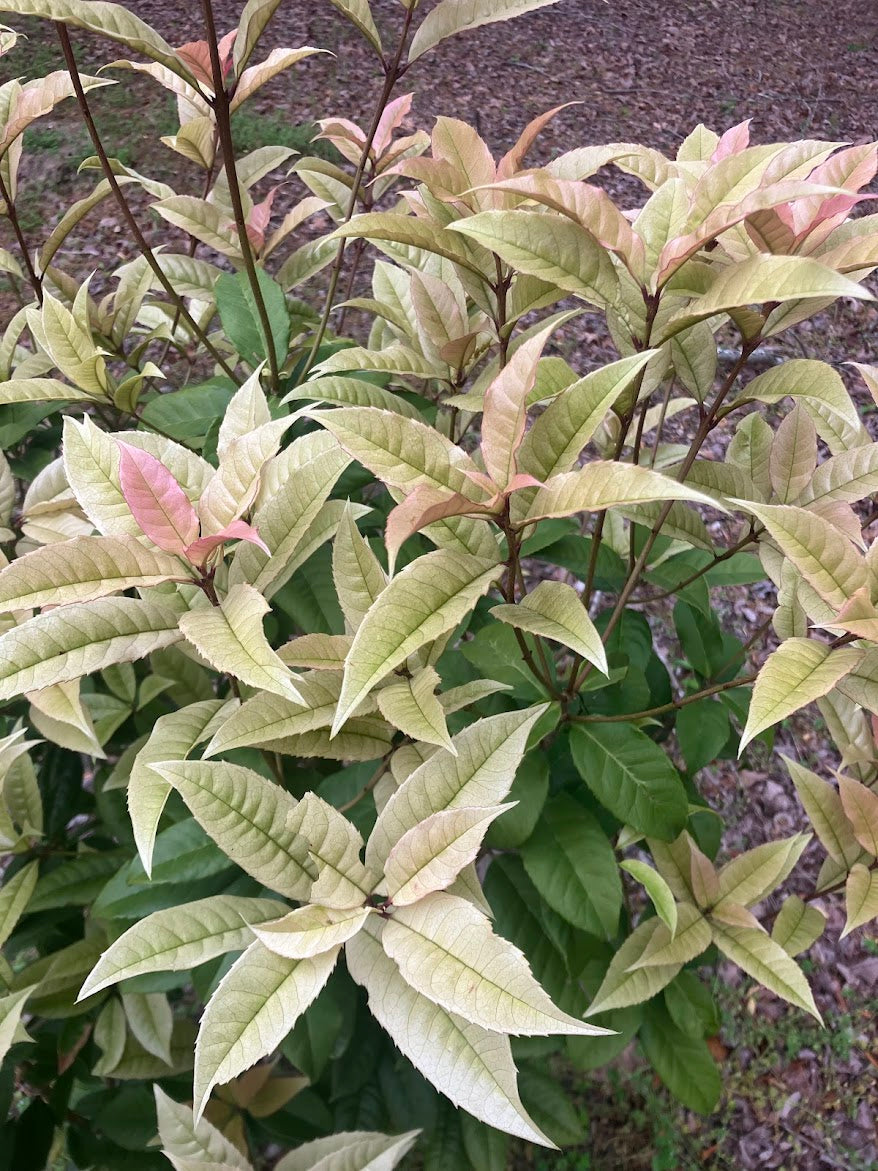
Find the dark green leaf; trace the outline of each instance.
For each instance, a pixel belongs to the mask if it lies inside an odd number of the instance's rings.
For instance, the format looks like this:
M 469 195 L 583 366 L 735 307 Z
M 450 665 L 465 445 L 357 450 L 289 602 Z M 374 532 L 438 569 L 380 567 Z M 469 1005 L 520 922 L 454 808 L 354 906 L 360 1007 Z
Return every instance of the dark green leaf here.
M 708 698 L 682 707 L 678 712 L 675 725 L 679 745 L 689 772 L 694 773 L 717 758 L 725 747 L 730 733 L 730 722 L 728 712 L 716 699 Z
M 242 272 L 235 274 L 222 274 L 215 286 L 217 305 L 223 327 L 229 338 L 244 360 L 251 366 L 255 366 L 268 357 L 259 313 L 247 273 Z M 286 357 L 290 336 L 290 321 L 283 290 L 264 270 L 257 270 L 258 280 L 270 327 L 277 363 L 282 364 Z
M 721 1091 L 721 1081 L 719 1071 L 705 1042 L 684 1032 L 675 1024 L 663 1002 L 655 999 L 646 1006 L 644 1020 L 639 1035 L 645 1054 L 661 1079 L 676 1098 L 689 1108 L 699 1113 L 710 1114 L 718 1103 Z

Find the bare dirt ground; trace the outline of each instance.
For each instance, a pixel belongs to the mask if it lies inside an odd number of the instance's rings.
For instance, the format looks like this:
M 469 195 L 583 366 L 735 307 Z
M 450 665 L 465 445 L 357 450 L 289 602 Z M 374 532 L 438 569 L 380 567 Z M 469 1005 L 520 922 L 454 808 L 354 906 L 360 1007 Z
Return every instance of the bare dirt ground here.
M 447 42 L 412 68 L 400 87 L 417 91 L 411 124 L 428 127 L 436 113 L 460 117 L 476 125 L 497 155 L 509 147 L 526 121 L 550 107 L 573 101 L 545 131 L 533 155 L 535 162 L 584 144 L 633 139 L 670 151 L 699 120 L 719 130 L 750 117 L 755 140 L 807 137 L 856 142 L 878 137 L 878 0 L 688 0 L 565 0 L 557 6 Z M 836 906 L 825 937 L 810 953 L 809 972 L 828 1029 L 820 1031 L 724 965 L 718 983 L 724 1010 L 724 1027 L 713 1046 L 726 1085 L 722 1106 L 711 1120 L 678 1110 L 635 1058 L 600 1077 L 570 1081 L 590 1134 L 584 1149 L 559 1156 L 527 1156 L 530 1167 L 572 1171 L 784 1168 L 788 1171 L 874 1171 L 878 1166 L 878 939 L 873 929 L 837 943 L 844 917 Z M 330 49 L 335 55 L 312 58 L 265 89 L 257 100 L 253 125 L 290 127 L 331 114 L 366 118 L 379 88 L 375 59 L 328 3 L 284 1 L 270 28 L 267 46 L 310 44 Z M 725 850 L 732 853 L 802 827 L 802 814 L 779 762 L 751 754 L 744 768 L 728 763 L 705 779 L 705 794 L 729 819 Z M 102 129 L 126 148 L 130 165 L 190 190 L 178 157 L 153 144 L 156 134 L 173 132 L 172 109 L 146 80 L 125 74 L 118 89 L 94 100 Z M 43 122 L 22 181 L 30 188 L 27 229 L 39 242 L 57 221 L 62 206 L 93 184 L 74 172 L 89 146 L 70 112 Z M 834 361 L 878 361 L 878 310 L 844 306 L 779 343 L 781 348 Z M 86 271 L 131 254 L 115 212 L 106 203 L 76 238 L 77 267 Z M 835 763 L 824 727 L 811 711 L 778 732 L 779 749 L 824 772 Z M 129 6 L 176 44 L 201 37 L 197 4 L 168 0 L 129 0 Z M 51 36 L 43 31 L 0 65 L 0 78 L 59 67 Z M 585 316 L 569 340 L 583 369 L 605 356 L 608 340 L 597 319 Z M 770 612 L 770 597 L 742 593 L 729 601 L 729 618 L 745 638 Z M 391 44 L 403 16 L 397 0 L 372 0 L 386 44 Z M 78 36 L 86 65 L 110 60 L 115 49 Z M 803 893 L 816 872 L 818 852 L 813 846 L 790 889 Z M 218 27 L 224 31 L 236 24 L 239 0 L 215 0 Z M 625 201 L 639 198 L 633 181 L 609 172 L 605 184 Z M 0 321 L 12 302 L 0 294 Z

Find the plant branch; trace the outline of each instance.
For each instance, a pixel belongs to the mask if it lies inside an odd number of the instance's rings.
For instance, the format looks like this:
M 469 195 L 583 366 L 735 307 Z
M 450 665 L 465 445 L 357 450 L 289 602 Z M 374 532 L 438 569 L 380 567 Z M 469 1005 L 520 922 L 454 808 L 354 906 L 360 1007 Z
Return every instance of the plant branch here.
M 19 247 L 29 280 L 39 304 L 42 305 L 43 299 L 42 279 L 35 270 L 12 198 L 0 172 L 0 198 L 6 207 L 6 211 Z
M 271 387 L 276 394 L 279 390 L 279 367 L 269 318 L 258 276 L 248 232 L 235 161 L 235 154 L 231 126 L 231 110 L 218 49 L 212 0 L 201 0 L 213 82 L 214 96 L 211 104 L 215 114 L 217 131 L 236 228 L 244 264 L 263 334 L 269 366 Z
M 407 43 L 415 8 L 414 4 L 407 7 L 397 48 L 392 60 L 385 64 L 385 78 L 370 128 L 367 133 L 353 179 L 351 196 L 342 221 L 342 226 L 351 220 L 356 209 L 360 187 L 369 159 L 369 154 L 383 114 L 395 86 L 404 71 L 401 64 Z M 300 378 L 303 382 L 316 361 L 316 356 L 327 330 L 342 269 L 347 241 L 343 237 L 339 242 L 339 246 L 331 272 L 322 315 Z
M 660 715 L 674 711 L 705 698 L 741 686 L 747 686 L 755 681 L 757 672 L 722 683 L 716 684 L 656 707 L 639 712 L 608 715 L 596 714 L 570 717 L 570 722 L 577 723 L 631 722 Z
M 171 298 L 181 318 L 225 373 L 237 386 L 241 381 L 193 317 L 161 267 L 137 222 L 119 185 L 100 137 L 82 84 L 67 27 L 63 22 L 55 21 L 55 25 L 68 71 L 82 116 L 101 165 L 104 176 L 135 242 L 164 290 Z

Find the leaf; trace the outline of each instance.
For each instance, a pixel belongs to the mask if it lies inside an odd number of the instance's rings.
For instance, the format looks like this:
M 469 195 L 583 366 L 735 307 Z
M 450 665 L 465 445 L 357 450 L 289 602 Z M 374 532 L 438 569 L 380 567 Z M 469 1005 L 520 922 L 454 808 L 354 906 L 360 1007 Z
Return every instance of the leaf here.
M 431 10 L 416 31 L 409 49 L 408 58 L 410 63 L 448 37 L 490 23 L 511 19 L 554 2 L 553 0 L 483 0 L 442 0 Z
M 774 922 L 771 933 L 772 939 L 782 947 L 790 956 L 794 956 L 808 949 L 824 931 L 826 924 L 826 916 L 817 908 L 807 904 L 797 896 L 789 896 L 784 902 Z
M 533 978 L 524 956 L 516 947 L 492 933 L 489 919 L 470 903 L 446 893 L 433 893 L 410 906 L 398 908 L 385 923 L 382 939 L 386 953 L 395 961 L 403 978 L 416 990 L 446 1010 L 492 1031 L 534 1036 L 558 1034 L 603 1035 L 607 1032 L 585 1024 L 559 1010 Z
M 132 538 L 105 536 L 84 536 L 39 548 L 18 558 L 0 571 L 0 610 L 7 612 L 88 601 L 134 587 L 147 587 L 187 576 L 183 565 L 173 557 L 147 548 Z
M 851 427 L 858 428 L 860 424 L 857 410 L 838 372 L 827 363 L 811 359 L 791 359 L 769 369 L 747 384 L 743 398 L 776 404 L 785 396 L 825 409 Z
M 720 1073 L 705 1042 L 700 1038 L 690 1036 L 677 1027 L 664 1006 L 657 1002 L 649 1006 L 639 1036 L 645 1054 L 664 1083 L 685 1106 L 702 1114 L 710 1114 L 715 1110 L 720 1098 L 722 1087 Z
M 370 907 L 362 907 L 338 909 L 317 905 L 300 907 L 280 919 L 253 929 L 256 936 L 271 952 L 289 958 L 300 959 L 312 957 L 344 944 L 359 931 L 372 911 Z
M 748 907 L 759 902 L 783 882 L 793 869 L 811 838 L 809 834 L 798 834 L 786 839 L 766 843 L 740 854 L 719 870 L 719 898 L 715 909 L 720 910 L 729 904 L 739 904 Z
M 317 876 L 309 892 L 310 901 L 335 909 L 360 908 L 377 882 L 377 875 L 367 871 L 360 859 L 363 842 L 359 833 L 344 815 L 313 792 L 308 792 L 299 803 L 294 814 L 287 822 L 289 829 L 299 834 L 307 843 L 312 864 L 316 866 Z
M 878 917 L 878 871 L 869 868 L 858 862 L 852 868 L 848 876 L 845 889 L 845 901 L 847 917 L 844 929 L 840 938 L 844 938 L 853 930 Z
M 264 693 L 251 697 L 218 728 L 204 754 L 209 757 L 238 748 L 262 744 L 306 733 L 329 726 L 334 715 L 341 683 L 341 675 L 320 673 L 307 675 L 300 681 L 301 703 Z
M 508 488 L 515 475 L 517 466 L 517 453 L 524 437 L 527 409 L 527 398 L 534 386 L 543 349 L 557 322 L 553 321 L 550 325 L 521 343 L 485 390 L 481 437 L 481 451 L 487 473 L 500 489 Z
M 456 751 L 447 728 L 444 709 L 434 691 L 440 679 L 434 668 L 428 667 L 418 671 L 409 679 L 405 679 L 381 689 L 377 695 L 378 707 L 385 719 L 413 739 L 446 748 L 456 756 Z
M 783 759 L 811 825 L 830 857 L 847 869 L 860 856 L 860 848 L 845 812 L 839 792 L 816 774 L 784 755 Z
M 309 891 L 312 877 L 307 866 L 307 842 L 289 827 L 297 803 L 284 789 L 247 768 L 223 762 L 191 761 L 166 761 L 148 766 L 177 789 L 198 822 L 233 862 L 266 886 L 293 899 L 304 899 Z
M 528 875 L 541 895 L 552 909 L 573 925 L 594 935 L 610 938 L 616 934 L 622 901 L 622 889 L 611 845 L 597 820 L 571 796 L 561 793 L 547 800 L 533 833 L 521 849 L 521 857 Z
M 191 1108 L 170 1098 L 157 1084 L 153 1088 L 155 1098 L 159 1135 L 164 1155 L 193 1160 L 202 1164 L 211 1162 L 225 1165 L 238 1171 L 251 1171 L 249 1162 L 226 1136 L 208 1121 L 203 1118 L 196 1122 Z
M 809 986 L 799 967 L 783 948 L 764 932 L 755 928 L 726 926 L 714 921 L 712 925 L 714 940 L 719 950 L 754 979 L 783 999 L 796 1006 L 804 1009 L 822 1023 Z
M 597 431 L 613 404 L 657 351 L 644 351 L 604 366 L 574 383 L 561 393 L 537 418 L 525 436 L 519 454 L 519 467 L 541 481 L 573 469 L 580 455 Z
M 404 662 L 409 655 L 452 629 L 466 616 L 497 577 L 498 565 L 445 548 L 425 555 L 410 564 L 389 583 L 364 618 L 357 632 L 345 665 L 344 681 L 332 730 L 334 735 L 379 680 Z
M 0 700 L 78 678 L 116 663 L 133 661 L 179 640 L 178 613 L 153 603 L 132 598 L 105 598 L 90 602 L 76 603 L 43 613 L 0 635 Z
M 776 302 L 782 303 L 806 299 L 850 297 L 862 300 L 872 299 L 864 288 L 814 260 L 803 256 L 772 255 L 760 253 L 750 259 L 727 266 L 711 284 L 706 294 L 693 300 L 688 307 L 670 319 L 664 335 L 669 336 L 668 331 L 676 332 L 696 322 L 733 308 Z
M 187 971 L 228 952 L 240 951 L 253 941 L 251 926 L 273 920 L 286 911 L 285 905 L 275 900 L 227 895 L 223 894 L 157 911 L 135 923 L 106 949 L 82 986 L 78 999 L 85 999 L 113 984 L 155 971 Z
M 644 887 L 652 902 L 658 915 L 669 931 L 672 940 L 676 933 L 678 918 L 678 910 L 671 888 L 659 872 L 645 862 L 634 859 L 626 859 L 619 864 L 621 869 L 632 875 Z
M 328 411 L 315 411 L 310 415 L 335 436 L 342 448 L 383 482 L 406 492 L 421 484 L 466 496 L 476 501 L 484 500 L 486 495 L 466 473 L 478 473 L 478 468 L 462 450 L 424 422 L 373 407 L 342 407 Z
M 667 841 L 674 839 L 684 827 L 688 814 L 688 801 L 680 778 L 664 751 L 642 731 L 627 722 L 605 723 L 579 723 L 571 730 L 570 743 L 574 762 L 583 779 L 601 803 L 621 821 L 639 832 Z
M 26 909 L 36 886 L 38 871 L 38 861 L 30 861 L 0 887 L 0 947 L 11 936 L 19 919 Z
M 173 553 L 184 554 L 186 549 L 198 536 L 199 524 L 197 514 L 185 493 L 173 476 L 158 459 L 144 451 L 119 442 L 119 472 L 121 491 L 139 528 L 160 548 Z
M 496 806 L 507 796 L 526 748 L 528 736 L 538 719 L 548 708 L 544 705 L 485 718 L 468 726 L 453 738 L 457 756 L 440 748 L 409 775 L 381 812 L 367 844 L 366 861 L 369 867 L 382 868 L 391 850 L 404 834 L 435 813 L 450 809 Z
M 676 930 L 673 934 L 665 923 L 661 924 L 652 935 L 639 957 L 631 966 L 632 971 L 647 967 L 661 967 L 688 963 L 704 952 L 710 945 L 712 936 L 710 926 L 699 910 L 690 903 L 682 903 L 677 909 L 678 922 Z
M 389 853 L 384 869 L 387 894 L 394 906 L 407 905 L 435 891 L 448 889 L 463 868 L 475 861 L 488 827 L 510 805 L 497 805 L 489 807 L 468 807 L 444 810 L 434 813 L 404 834 Z
M 91 401 L 96 397 L 87 391 L 78 389 L 53 378 L 38 378 L 12 378 L 0 384 L 0 404 L 6 405 L 16 403 L 43 402 Z
M 29 986 L 16 991 L 0 996 L 0 1062 L 3 1062 L 13 1043 L 20 1039 L 20 1024 L 26 1001 L 34 993 L 34 986 Z
M 621 464 L 611 461 L 594 461 L 575 471 L 552 476 L 534 495 L 527 512 L 528 521 L 546 517 L 571 516 L 584 511 L 598 511 L 617 506 L 676 500 L 687 500 L 708 505 L 714 508 L 720 507 L 716 500 L 686 485 L 645 467 Z
M 801 508 L 788 505 L 765 505 L 732 501 L 755 515 L 763 524 L 784 553 L 826 603 L 839 611 L 855 592 L 866 584 L 867 574 L 864 560 L 840 531 L 821 516 Z
M 248 685 L 302 703 L 302 697 L 294 683 L 294 676 L 271 649 L 263 631 L 262 619 L 270 610 L 270 606 L 258 591 L 246 584 L 239 584 L 232 587 L 219 606 L 188 612 L 180 617 L 180 628 L 188 642 L 217 670 L 235 677 Z
M 215 292 L 217 307 L 223 328 L 232 344 L 244 360 L 252 367 L 267 359 L 266 341 L 250 281 L 246 271 L 235 274 L 223 273 L 215 284 Z M 281 365 L 285 360 L 288 352 L 291 326 L 284 293 L 276 281 L 261 268 L 256 268 L 258 283 L 267 315 L 276 361 Z
M 390 1136 L 367 1132 L 343 1132 L 303 1144 L 285 1157 L 275 1166 L 275 1171 L 391 1171 L 411 1148 L 420 1132 L 415 1130 L 398 1136 Z
M 482 275 L 471 253 L 459 239 L 428 220 L 390 212 L 371 212 L 357 215 L 334 231 L 327 239 L 332 240 L 355 238 L 390 242 L 428 251 L 453 262 L 464 270 L 478 277 Z M 322 365 L 320 369 L 329 370 L 334 368 Z
M 365 615 L 387 584 L 387 576 L 367 543 L 358 530 L 351 506 L 347 504 L 337 531 L 333 547 L 333 579 L 340 604 L 347 623 L 352 631 L 356 631 Z
M 382 44 L 378 30 L 374 22 L 368 0 L 330 0 L 334 7 L 344 15 L 354 24 L 373 47 L 380 57 L 383 53 Z
M 173 1020 L 170 1006 L 165 995 L 161 993 L 148 994 L 129 992 L 123 992 L 121 996 L 126 1018 L 131 1032 L 138 1042 L 149 1052 L 170 1066 L 172 1062 L 170 1046 Z
M 675 978 L 682 966 L 678 963 L 641 968 L 633 967 L 652 939 L 656 932 L 667 929 L 659 918 L 651 918 L 639 924 L 623 943 L 613 958 L 586 1016 L 593 1016 L 612 1009 L 638 1004 L 650 999 Z
M 342 671 L 353 639 L 353 635 L 335 635 L 315 633 L 295 638 L 278 648 L 278 657 L 290 666 L 322 671 Z
M 601 637 L 591 620 L 581 597 L 571 586 L 555 581 L 542 581 L 516 605 L 502 605 L 493 607 L 491 612 L 493 616 L 511 625 L 560 643 L 596 666 L 605 676 L 609 670 Z
M 807 412 L 797 404 L 794 408 L 781 422 L 776 432 L 770 458 L 770 473 L 772 485 L 779 499 L 785 503 L 790 503 L 798 497 L 811 481 L 817 464 L 817 435 L 815 426 Z
M 844 812 L 853 830 L 854 835 L 859 844 L 874 857 L 878 857 L 878 794 L 854 778 L 841 773 L 838 778 L 839 793 Z
M 210 737 L 215 726 L 220 727 L 236 706 L 236 701 L 205 700 L 159 717 L 147 740 L 134 759 L 128 785 L 128 809 L 136 846 L 147 876 L 151 876 L 153 848 L 160 819 L 172 787 L 148 767 L 171 756 L 183 760 L 201 741 Z
M 196 1048 L 193 1091 L 196 1116 L 200 1119 L 214 1085 L 226 1083 L 275 1049 L 323 988 L 336 962 L 338 948 L 311 959 L 295 960 L 276 956 L 257 940 L 242 954 L 219 984 L 202 1015 Z
M 836 683 L 858 664 L 862 652 L 850 647 L 844 647 L 832 650 L 825 644 L 810 639 L 794 637 L 786 640 L 767 658 L 760 671 L 754 686 L 747 722 L 740 741 L 739 755 L 750 741 L 760 733 L 831 690 Z

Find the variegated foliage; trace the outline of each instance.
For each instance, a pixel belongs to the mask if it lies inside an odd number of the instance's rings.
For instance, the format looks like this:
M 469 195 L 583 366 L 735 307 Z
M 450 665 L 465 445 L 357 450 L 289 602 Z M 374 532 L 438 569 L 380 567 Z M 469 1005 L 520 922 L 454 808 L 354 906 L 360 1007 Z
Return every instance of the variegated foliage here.
M 139 58 L 112 64 L 146 73 L 176 96 L 180 127 L 166 144 L 204 171 L 201 196 L 178 192 L 118 163 L 33 252 L 0 253 L 2 267 L 34 288 L 0 339 L 0 428 L 11 456 L 0 463 L 0 523 L 7 553 L 0 575 L 0 848 L 9 859 L 0 891 L 0 1053 L 54 1093 L 55 1074 L 128 1081 L 133 1098 L 173 1167 L 249 1168 L 268 1136 L 294 1144 L 277 1171 L 393 1168 L 424 1129 L 476 1171 L 506 1165 L 506 1136 L 549 1146 L 578 1137 L 567 1101 L 533 1064 L 558 1047 L 587 1070 L 612 1058 L 634 1037 L 672 1091 L 694 1109 L 711 1110 L 721 1082 L 705 1041 L 715 1016 L 696 969 L 712 945 L 766 990 L 820 1017 L 797 959 L 824 931 L 826 898 L 843 891 L 849 933 L 878 916 L 878 573 L 872 529 L 878 458 L 861 405 L 878 394 L 878 367 L 841 372 L 815 357 L 782 359 L 750 378 L 753 355 L 784 356 L 783 334 L 843 298 L 855 313 L 878 261 L 877 217 L 851 214 L 876 172 L 876 146 L 806 141 L 751 146 L 746 122 L 719 136 L 700 125 L 671 158 L 632 142 L 585 147 L 530 169 L 524 156 L 555 110 L 533 121 L 498 161 L 471 126 L 440 116 L 429 134 L 411 127 L 411 94 L 393 95 L 404 68 L 451 34 L 541 6 L 541 0 L 442 0 L 423 18 L 406 8 L 393 57 L 364 0 L 333 0 L 383 61 L 390 82 L 369 131 L 341 116 L 319 122 L 341 161 L 299 157 L 281 184 L 290 151 L 268 147 L 235 161 L 226 151 L 230 111 L 315 48 L 278 49 L 250 64 L 277 0 L 247 0 L 236 34 L 174 48 L 125 8 L 95 0 L 1 0 L 0 11 L 49 17 L 108 37 Z M 782 732 L 790 778 L 813 829 L 728 858 L 698 775 L 816 702 L 836 751 L 831 778 L 796 761 L 796 722 Z M 159 218 L 190 235 L 189 252 L 162 248 L 122 265 L 101 300 L 60 267 L 66 241 L 95 206 L 139 185 Z M 13 227 L 22 131 L 59 101 L 102 83 L 61 72 L 0 87 L 0 178 Z M 719 624 L 710 591 L 767 580 L 777 590 L 773 619 L 741 640 Z M 582 306 L 604 315 L 619 357 L 597 368 L 567 344 Z M 826 852 L 815 890 L 761 912 L 809 848 Z M 76 1098 L 98 1129 L 88 1165 L 106 1165 L 115 1140 L 104 1089 Z M 594 179 L 610 163 L 643 182 L 642 207 L 623 213 Z M 680 677 L 669 677 L 647 617 L 672 598 Z M 369 323 L 356 339 L 329 333 L 345 263 L 350 320 Z M 332 265 L 324 313 L 307 304 L 309 278 Z M 288 238 L 317 213 L 333 224 L 288 252 Z

